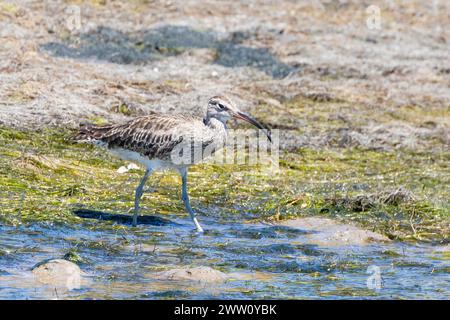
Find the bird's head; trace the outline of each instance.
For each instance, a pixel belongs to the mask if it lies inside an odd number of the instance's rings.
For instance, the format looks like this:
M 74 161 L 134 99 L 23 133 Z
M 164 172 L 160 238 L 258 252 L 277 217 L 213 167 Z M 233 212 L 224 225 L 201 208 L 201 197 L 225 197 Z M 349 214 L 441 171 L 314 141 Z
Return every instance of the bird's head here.
M 230 99 L 224 96 L 215 96 L 210 98 L 208 102 L 207 113 L 207 118 L 214 118 L 224 123 L 225 123 L 231 118 L 240 119 L 245 121 L 264 131 L 270 142 L 271 140 L 271 133 L 269 129 L 265 127 L 252 117 L 244 112 L 240 111 Z

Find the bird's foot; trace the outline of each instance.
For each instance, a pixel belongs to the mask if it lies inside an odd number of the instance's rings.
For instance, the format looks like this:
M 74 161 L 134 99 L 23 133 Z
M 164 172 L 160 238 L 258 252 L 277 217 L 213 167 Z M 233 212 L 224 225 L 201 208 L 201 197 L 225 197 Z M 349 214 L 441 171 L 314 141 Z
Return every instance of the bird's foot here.
M 204 233 L 204 230 L 203 229 L 196 218 L 195 217 L 192 219 L 196 227 L 198 233 Z

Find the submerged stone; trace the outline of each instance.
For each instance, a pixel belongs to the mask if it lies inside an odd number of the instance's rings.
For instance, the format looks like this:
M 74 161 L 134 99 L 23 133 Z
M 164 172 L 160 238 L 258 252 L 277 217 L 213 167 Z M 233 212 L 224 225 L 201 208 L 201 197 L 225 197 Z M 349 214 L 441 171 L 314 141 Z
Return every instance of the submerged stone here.
M 391 240 L 382 234 L 362 229 L 353 225 L 341 223 L 332 219 L 315 217 L 310 217 L 306 218 L 301 218 L 279 222 L 281 225 L 300 229 L 311 232 L 305 235 L 305 238 L 308 243 L 325 246 L 363 245 L 375 242 L 388 242 Z
M 222 282 L 228 279 L 229 277 L 228 275 L 222 272 L 206 266 L 200 266 L 202 267 L 184 268 L 178 268 L 160 272 L 156 274 L 156 278 L 162 280 L 168 280 L 189 281 L 212 282 Z

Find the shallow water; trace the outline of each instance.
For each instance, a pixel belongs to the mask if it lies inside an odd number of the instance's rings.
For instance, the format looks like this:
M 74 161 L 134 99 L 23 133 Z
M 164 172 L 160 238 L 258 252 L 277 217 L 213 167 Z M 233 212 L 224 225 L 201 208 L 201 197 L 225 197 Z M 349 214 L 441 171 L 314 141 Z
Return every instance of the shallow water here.
M 192 224 L 188 219 L 172 216 L 171 220 L 180 225 L 160 226 L 140 225 L 136 228 L 117 225 L 112 222 L 85 219 L 84 223 L 70 226 L 66 224 L 32 224 L 25 226 L 0 226 L 0 299 L 102 299 L 106 298 L 121 299 L 202 299 L 206 298 L 227 299 L 313 299 L 317 298 L 336 299 L 348 298 L 391 299 L 404 298 L 449 299 L 450 287 L 448 248 L 421 244 L 416 245 L 403 243 L 377 244 L 362 246 L 328 247 L 307 244 L 306 231 L 286 227 L 225 221 L 202 217 L 201 221 L 207 231 L 201 236 L 192 231 Z M 50 258 L 59 258 L 74 250 L 83 260 L 79 265 L 86 274 L 80 288 L 63 291 L 36 283 L 30 271 L 31 267 L 42 260 Z M 155 280 L 155 272 L 183 266 L 208 266 L 236 276 L 222 283 L 186 282 Z

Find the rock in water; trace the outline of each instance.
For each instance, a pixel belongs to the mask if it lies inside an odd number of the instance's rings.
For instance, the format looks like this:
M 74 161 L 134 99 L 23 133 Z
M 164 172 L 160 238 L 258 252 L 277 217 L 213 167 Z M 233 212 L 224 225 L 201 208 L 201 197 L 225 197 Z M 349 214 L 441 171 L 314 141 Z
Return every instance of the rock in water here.
M 228 279 L 230 277 L 223 272 L 207 267 L 195 267 L 191 268 L 178 268 L 160 272 L 156 274 L 156 278 L 162 280 L 170 280 L 187 281 L 210 282 L 222 282 Z
M 344 224 L 332 219 L 316 217 L 309 217 L 307 218 L 301 218 L 283 221 L 279 223 L 281 225 L 306 231 L 307 233 L 305 237 L 307 242 L 323 246 L 334 246 L 357 245 L 363 245 L 375 242 L 388 242 L 391 240 L 383 235 L 370 231 L 362 229 L 350 224 Z
M 32 272 L 36 279 L 41 283 L 52 286 L 56 288 L 60 288 L 64 289 L 69 290 L 80 288 L 81 284 L 81 280 L 82 272 L 80 268 L 75 264 L 69 261 L 62 259 L 49 259 L 51 260 L 46 260 L 39 263 L 32 268 Z

